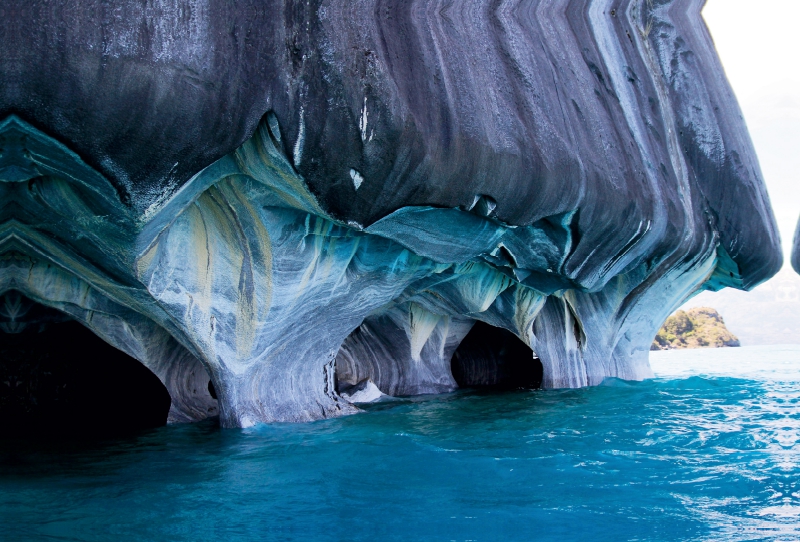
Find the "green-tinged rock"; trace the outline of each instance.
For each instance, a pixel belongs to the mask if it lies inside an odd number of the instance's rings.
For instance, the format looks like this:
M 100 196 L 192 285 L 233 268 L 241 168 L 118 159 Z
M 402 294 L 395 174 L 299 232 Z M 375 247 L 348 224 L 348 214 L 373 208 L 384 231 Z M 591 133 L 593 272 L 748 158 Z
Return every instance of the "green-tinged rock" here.
M 706 348 L 739 347 L 741 342 L 726 327 L 723 319 L 715 309 L 707 307 L 700 307 L 684 311 L 680 310 L 671 316 L 667 320 L 656 336 L 650 350 L 663 350 L 693 348 Z

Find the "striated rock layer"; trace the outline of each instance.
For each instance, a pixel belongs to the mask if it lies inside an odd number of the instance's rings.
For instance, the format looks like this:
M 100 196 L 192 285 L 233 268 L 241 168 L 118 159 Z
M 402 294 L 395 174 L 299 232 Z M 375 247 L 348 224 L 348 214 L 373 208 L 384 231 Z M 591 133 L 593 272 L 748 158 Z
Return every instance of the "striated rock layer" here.
M 385 395 L 444 393 L 458 387 L 450 360 L 477 321 L 509 331 L 533 352 L 544 388 L 595 385 L 607 377 L 646 379 L 650 344 L 665 318 L 696 291 L 730 286 L 748 290 L 774 274 L 782 265 L 778 235 L 750 138 L 699 13 L 701 0 L 541 0 L 461 3 L 379 0 L 209 2 L 180 0 L 60 3 L 10 0 L 0 30 L 0 71 L 0 295 L 3 331 L 12 332 L 43 319 L 43 305 L 81 323 L 152 370 L 171 394 L 170 421 L 196 420 L 219 413 L 223 426 L 327 418 L 357 411 L 338 391 L 370 381 Z M 460 352 L 456 372 L 463 383 L 502 381 L 501 349 L 480 358 Z

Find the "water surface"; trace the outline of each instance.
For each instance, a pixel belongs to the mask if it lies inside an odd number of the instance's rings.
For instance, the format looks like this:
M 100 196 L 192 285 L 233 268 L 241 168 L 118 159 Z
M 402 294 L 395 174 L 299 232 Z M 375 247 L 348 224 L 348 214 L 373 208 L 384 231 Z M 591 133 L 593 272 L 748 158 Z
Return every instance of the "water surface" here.
M 0 540 L 9 540 L 666 540 L 800 540 L 800 346 L 653 353 L 654 380 L 636 384 L 611 379 L 599 387 L 580 390 L 485 394 L 465 391 L 445 396 L 373 405 L 366 414 L 309 424 L 267 426 L 249 430 L 221 430 L 212 423 L 167 427 L 123 439 L 86 443 L 0 441 Z

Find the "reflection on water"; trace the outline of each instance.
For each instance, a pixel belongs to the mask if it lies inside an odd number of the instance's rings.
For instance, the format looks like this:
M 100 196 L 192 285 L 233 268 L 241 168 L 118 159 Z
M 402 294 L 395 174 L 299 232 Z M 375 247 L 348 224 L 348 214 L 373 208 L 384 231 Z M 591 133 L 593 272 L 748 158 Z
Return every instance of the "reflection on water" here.
M 715 351 L 665 352 L 652 356 L 657 379 L 637 384 L 612 380 L 594 389 L 489 394 L 464 391 L 443 397 L 396 401 L 372 406 L 366 414 L 310 424 L 266 426 L 248 430 L 220 430 L 211 423 L 161 428 L 121 440 L 63 443 L 5 441 L 0 446 L 0 531 L 2 540 L 255 540 L 766 540 L 800 540 L 800 347 L 758 347 Z

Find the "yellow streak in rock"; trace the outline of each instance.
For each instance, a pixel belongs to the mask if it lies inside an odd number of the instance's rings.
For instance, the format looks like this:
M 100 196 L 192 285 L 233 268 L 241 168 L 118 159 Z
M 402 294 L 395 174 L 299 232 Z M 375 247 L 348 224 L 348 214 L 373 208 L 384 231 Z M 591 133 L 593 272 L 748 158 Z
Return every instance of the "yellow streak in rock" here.
M 220 288 L 233 276 L 240 274 L 243 263 L 243 257 L 239 249 L 241 245 L 232 222 L 234 218 L 224 203 L 224 199 L 216 187 L 211 187 L 200 196 L 195 204 L 202 217 L 202 221 L 205 227 L 203 241 L 208 240 L 207 249 L 209 254 L 207 259 L 208 265 L 200 287 L 202 299 L 194 303 L 200 306 L 205 315 L 210 332 L 214 306 L 211 302 L 214 294 L 214 283 L 218 277 Z M 213 351 L 215 350 L 215 341 L 197 337 Z
M 530 288 L 517 284 L 514 291 L 515 307 L 514 322 L 518 331 L 517 335 L 525 341 L 531 348 L 534 340 L 532 326 L 535 319 L 544 306 L 547 298 L 547 296 Z
M 261 269 L 263 269 L 264 293 L 262 301 L 262 314 L 260 316 L 262 320 L 266 320 L 271 308 L 273 292 L 272 269 L 273 264 L 272 245 L 269 232 L 265 226 L 258 211 L 252 204 L 241 187 L 241 183 L 237 183 L 238 188 L 236 191 L 240 202 L 246 208 L 252 219 L 255 237 L 254 241 L 257 243 L 261 257 Z
M 413 302 L 409 304 L 409 333 L 411 356 L 414 361 L 421 362 L 421 351 L 441 319 L 441 317 L 426 310 L 421 306 Z
M 233 181 L 221 188 L 230 194 L 230 200 L 238 202 L 237 210 L 243 210 L 248 219 L 248 225 L 252 227 L 252 236 L 246 239 L 244 245 L 249 252 L 253 285 L 253 294 L 250 299 L 239 299 L 237 305 L 238 312 L 237 319 L 237 354 L 240 359 L 249 359 L 252 355 L 256 340 L 257 329 L 266 322 L 272 304 L 272 248 L 269 234 L 257 210 L 249 200 L 241 188 L 241 182 Z M 254 252 L 262 258 L 256 263 Z M 240 216 L 239 220 L 240 224 L 244 217 Z M 249 271 L 242 268 L 242 273 Z M 255 245 L 257 250 L 251 249 Z
M 136 262 L 137 272 L 137 278 L 141 281 L 143 281 L 145 275 L 150 268 L 158 250 L 159 243 L 154 243 L 149 247 L 147 251 L 138 258 Z
M 195 279 L 200 291 L 193 299 L 195 306 L 205 314 L 210 326 L 212 287 L 212 274 L 213 264 L 212 255 L 209 249 L 209 237 L 202 210 L 203 199 L 201 198 L 196 204 L 187 209 L 185 216 L 190 229 L 190 246 L 185 249 L 193 251 L 195 272 Z

